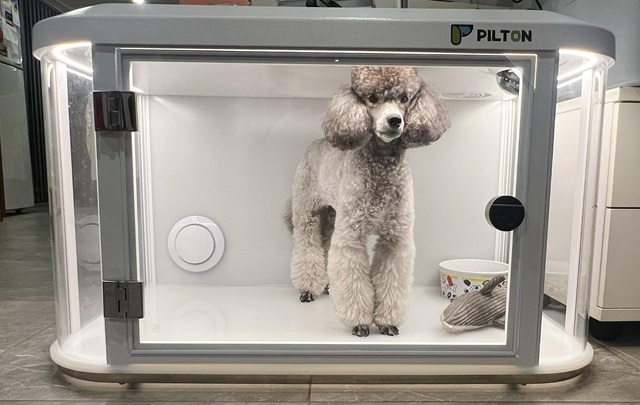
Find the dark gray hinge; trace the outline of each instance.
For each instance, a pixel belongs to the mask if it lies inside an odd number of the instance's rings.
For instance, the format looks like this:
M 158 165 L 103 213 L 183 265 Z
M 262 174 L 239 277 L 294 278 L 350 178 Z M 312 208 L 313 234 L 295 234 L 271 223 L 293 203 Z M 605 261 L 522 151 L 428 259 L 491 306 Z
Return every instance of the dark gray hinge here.
M 103 300 L 104 318 L 119 318 L 138 319 L 143 318 L 143 291 L 142 282 L 136 281 L 103 281 Z
M 94 110 L 95 131 L 130 131 L 128 132 L 137 131 L 136 112 L 136 98 L 134 92 L 122 91 L 97 91 L 93 92 Z

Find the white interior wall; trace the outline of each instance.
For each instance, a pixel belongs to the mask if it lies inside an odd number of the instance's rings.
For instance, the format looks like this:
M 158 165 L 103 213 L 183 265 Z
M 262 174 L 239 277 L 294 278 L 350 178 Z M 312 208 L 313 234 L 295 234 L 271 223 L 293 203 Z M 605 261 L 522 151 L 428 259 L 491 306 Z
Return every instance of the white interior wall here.
M 146 136 L 150 136 L 152 185 L 156 280 L 157 284 L 266 285 L 289 285 L 289 258 L 291 250 L 291 238 L 281 219 L 284 204 L 289 195 L 296 166 L 306 147 L 312 140 L 321 137 L 320 123 L 330 99 L 189 97 L 177 96 L 148 96 L 149 122 Z M 484 213 L 485 205 L 497 193 L 500 143 L 501 101 L 456 101 L 449 102 L 453 126 L 439 141 L 428 147 L 409 151 L 415 186 L 416 217 L 415 234 L 417 253 L 415 269 L 416 285 L 439 285 L 437 263 L 445 259 L 464 258 L 494 259 L 495 230 L 486 223 Z M 226 244 L 225 255 L 215 268 L 202 273 L 189 273 L 174 264 L 167 251 L 167 236 L 174 223 L 189 215 L 201 215 L 213 219 L 224 232 Z
M 550 193 L 550 201 L 547 242 L 547 261 L 566 263 L 567 270 L 570 257 L 573 226 L 575 194 L 577 190 L 578 170 L 578 154 L 580 110 L 575 108 L 560 111 L 556 116 L 555 124 L 554 147 L 552 166 L 552 179 Z

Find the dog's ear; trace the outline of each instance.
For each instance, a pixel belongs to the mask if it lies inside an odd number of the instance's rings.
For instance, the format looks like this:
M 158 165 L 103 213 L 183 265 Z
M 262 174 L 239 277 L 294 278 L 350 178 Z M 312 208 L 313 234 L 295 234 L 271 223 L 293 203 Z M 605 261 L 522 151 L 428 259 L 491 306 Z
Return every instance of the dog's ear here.
M 427 145 L 438 140 L 443 133 L 450 128 L 450 121 L 448 112 L 443 102 L 437 94 L 424 82 L 408 109 L 405 118 L 406 123 L 404 132 L 402 136 L 403 145 L 408 148 L 412 148 Z
M 334 97 L 325 115 L 322 125 L 322 129 L 328 141 L 335 147 L 342 150 L 352 150 L 357 149 L 365 145 L 371 137 L 370 120 L 366 107 L 353 92 L 349 87 L 343 89 L 341 93 Z

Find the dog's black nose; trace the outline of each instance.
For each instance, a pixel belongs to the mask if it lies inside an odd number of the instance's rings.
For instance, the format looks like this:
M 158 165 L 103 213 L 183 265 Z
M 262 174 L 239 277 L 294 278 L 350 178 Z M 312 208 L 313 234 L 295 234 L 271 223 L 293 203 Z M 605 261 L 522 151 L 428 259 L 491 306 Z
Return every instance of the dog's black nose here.
M 398 129 L 402 123 L 402 118 L 398 116 L 395 116 L 388 118 L 387 122 L 391 128 Z

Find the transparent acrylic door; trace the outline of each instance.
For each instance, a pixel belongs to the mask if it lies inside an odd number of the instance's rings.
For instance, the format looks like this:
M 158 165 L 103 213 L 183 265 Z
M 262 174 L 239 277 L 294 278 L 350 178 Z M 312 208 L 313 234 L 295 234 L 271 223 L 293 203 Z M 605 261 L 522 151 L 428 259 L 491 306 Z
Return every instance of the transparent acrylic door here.
M 541 254 L 531 247 L 543 241 L 541 230 L 522 227 L 510 232 L 497 231 L 484 217 L 488 202 L 498 195 L 513 195 L 525 201 L 529 185 L 522 176 L 531 156 L 540 152 L 534 142 L 543 142 L 549 131 L 531 142 L 530 133 L 539 124 L 523 113 L 546 105 L 532 105 L 531 88 L 532 57 L 525 55 L 458 59 L 425 54 L 389 60 L 375 55 L 364 61 L 343 55 L 304 57 L 241 58 L 191 57 L 157 57 L 153 51 L 124 57 L 124 86 L 138 95 L 138 132 L 132 135 L 131 158 L 135 214 L 135 276 L 144 282 L 145 318 L 134 322 L 133 347 L 137 352 L 172 353 L 196 349 L 212 355 L 229 351 L 239 354 L 256 352 L 350 354 L 448 354 L 467 357 L 460 361 L 514 363 L 535 362 L 537 336 L 520 337 L 530 350 L 526 356 L 515 358 L 516 330 L 526 316 L 536 318 L 535 310 L 523 316 L 522 290 L 527 277 L 542 277 Z M 323 139 L 322 123 L 333 97 L 350 84 L 353 66 L 390 66 L 412 67 L 446 105 L 452 126 L 432 145 L 406 149 L 413 185 L 415 257 L 412 288 L 397 300 L 406 302 L 408 312 L 397 336 L 382 335 L 374 323 L 367 338 L 352 335 L 353 325 L 340 322 L 331 294 L 315 294 L 313 302 L 300 302 L 304 292 L 291 286 L 292 237 L 283 218 L 301 159 L 314 140 Z M 500 284 L 507 309 L 480 327 L 460 333 L 448 332 L 440 317 L 452 299 L 476 292 L 488 278 L 503 272 L 507 282 Z M 372 259 L 376 237 L 373 231 L 366 241 L 366 261 Z M 534 217 L 543 211 L 544 196 L 531 197 Z M 339 179 L 341 171 L 326 173 L 317 182 Z M 335 165 L 344 165 L 358 149 L 342 154 Z M 523 299 L 533 301 L 542 295 L 528 292 Z M 369 223 L 376 227 L 383 222 L 382 216 Z M 546 184 L 544 177 L 536 187 Z
M 93 359 L 105 359 L 104 327 L 102 309 L 101 265 L 96 176 L 96 140 L 93 122 L 93 107 L 91 101 L 93 87 L 91 49 L 90 44 L 79 43 L 56 46 L 48 50 L 42 59 L 42 84 L 46 130 L 47 162 L 53 253 L 57 330 L 57 339 L 62 351 L 66 353 L 79 352 L 85 357 Z
M 563 327 L 568 335 L 577 337 L 582 345 L 586 345 L 587 334 L 586 330 L 589 289 L 592 262 L 597 262 L 599 253 L 595 247 L 594 240 L 596 218 L 598 177 L 597 172 L 599 163 L 603 108 L 607 66 L 610 62 L 598 55 L 572 50 L 560 50 L 558 90 L 558 102 L 556 110 L 554 148 L 550 194 L 549 223 L 545 272 L 545 315 Z

